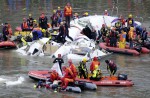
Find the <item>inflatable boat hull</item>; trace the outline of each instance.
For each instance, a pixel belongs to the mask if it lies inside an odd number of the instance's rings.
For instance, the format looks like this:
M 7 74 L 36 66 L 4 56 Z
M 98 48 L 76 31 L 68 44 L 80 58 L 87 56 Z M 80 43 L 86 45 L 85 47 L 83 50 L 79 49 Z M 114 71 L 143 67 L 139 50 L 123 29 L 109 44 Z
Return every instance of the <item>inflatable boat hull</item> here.
M 16 44 L 14 42 L 10 41 L 3 41 L 1 42 L 0 43 L 0 48 L 16 48 Z
M 135 84 L 130 80 L 117 80 L 117 77 L 114 78 L 116 79 L 113 79 L 109 77 L 104 77 L 99 81 L 95 81 L 87 79 L 83 79 L 77 78 L 74 80 L 77 82 L 81 82 L 85 83 L 86 87 L 85 85 L 85 88 L 93 90 L 98 88 L 95 86 L 132 86 Z M 45 80 L 50 77 L 49 73 L 51 73 L 51 72 L 47 70 L 42 70 L 44 71 L 41 70 L 37 70 L 39 71 L 31 71 L 28 73 L 29 77 L 35 80 Z

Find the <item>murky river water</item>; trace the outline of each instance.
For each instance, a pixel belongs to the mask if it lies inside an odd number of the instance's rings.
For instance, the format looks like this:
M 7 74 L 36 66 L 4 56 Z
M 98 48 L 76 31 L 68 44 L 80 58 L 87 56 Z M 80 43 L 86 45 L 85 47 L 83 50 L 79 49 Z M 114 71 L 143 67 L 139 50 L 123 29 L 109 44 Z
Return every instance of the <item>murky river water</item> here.
M 47 57 L 33 57 L 23 56 L 19 54 L 14 50 L 0 50 L 0 98 L 54 98 L 52 97 L 59 98 L 115 98 L 150 98 L 150 54 L 147 54 L 136 57 L 116 54 L 114 54 L 101 60 L 101 68 L 105 75 L 106 73 L 107 75 L 106 66 L 104 63 L 104 59 L 111 59 L 117 62 L 118 67 L 118 73 L 127 73 L 129 79 L 133 80 L 135 85 L 132 87 L 98 87 L 97 92 L 85 91 L 81 94 L 67 93 L 56 93 L 42 89 L 40 90 L 34 90 L 33 87 L 34 81 L 29 78 L 27 74 L 29 70 L 38 70 L 47 69 L 51 67 L 52 60 Z M 56 9 L 59 5 L 62 9 L 67 0 L 0 0 L 0 24 L 3 23 L 8 22 L 12 24 L 13 28 L 21 23 L 23 17 L 27 17 L 30 12 L 36 20 L 38 18 L 41 12 L 45 12 L 49 18 L 52 13 L 53 9 Z M 137 16 L 142 18 L 137 18 L 141 21 L 143 20 L 143 25 L 148 28 L 150 25 L 150 14 L 149 10 L 150 0 L 118 0 L 118 13 L 123 14 L 126 18 L 129 13 L 133 13 L 134 17 Z M 111 14 L 111 8 L 113 7 L 112 0 L 70 0 L 75 12 L 82 13 L 87 11 L 91 14 L 102 14 L 106 8 Z M 115 9 L 113 15 L 116 15 L 116 11 Z M 10 82 L 14 80 L 16 82 Z

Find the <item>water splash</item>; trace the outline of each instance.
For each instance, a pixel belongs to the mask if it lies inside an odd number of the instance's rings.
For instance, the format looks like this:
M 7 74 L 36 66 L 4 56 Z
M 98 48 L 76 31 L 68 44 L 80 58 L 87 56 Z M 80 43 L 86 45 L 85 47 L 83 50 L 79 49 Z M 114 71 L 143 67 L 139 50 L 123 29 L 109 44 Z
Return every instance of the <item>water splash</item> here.
M 5 82 L 6 86 L 10 86 L 22 84 L 23 82 L 24 81 L 25 81 L 24 77 L 22 77 L 20 76 L 17 81 L 7 81 Z

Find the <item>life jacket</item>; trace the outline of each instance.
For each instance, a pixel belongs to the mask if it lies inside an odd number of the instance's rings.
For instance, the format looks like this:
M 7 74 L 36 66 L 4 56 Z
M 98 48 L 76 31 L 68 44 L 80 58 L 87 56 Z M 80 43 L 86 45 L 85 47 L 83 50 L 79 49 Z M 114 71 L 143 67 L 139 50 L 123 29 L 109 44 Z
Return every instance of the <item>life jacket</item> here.
M 71 69 L 70 68 L 66 68 L 64 78 L 74 78 L 74 75 Z
M 100 78 L 101 76 L 101 70 L 99 69 L 95 70 L 94 69 L 92 76 L 94 78 Z
M 120 34 L 120 41 L 123 42 L 125 41 L 126 37 L 126 32 L 124 32 Z
M 133 39 L 133 31 L 130 30 L 128 34 L 129 39 Z
M 132 18 L 128 18 L 127 23 L 128 26 L 133 26 L 134 22 Z
M 28 29 L 28 25 L 27 22 L 23 22 L 22 26 L 23 24 L 23 29 Z
M 116 66 L 116 64 L 112 61 L 110 59 L 109 64 L 109 66 L 114 69 Z
M 64 12 L 65 16 L 71 16 L 72 14 L 72 7 L 70 6 L 71 7 L 65 6 L 65 12 L 64 10 L 65 14 Z
M 120 22 L 123 24 L 121 25 L 125 25 L 125 19 L 121 19 Z
M 90 71 L 94 71 L 97 67 L 98 65 L 99 67 L 100 63 L 99 61 L 93 61 L 90 67 Z
M 86 64 L 82 62 L 81 61 L 78 67 L 79 71 L 82 70 L 86 71 Z
M 53 82 L 53 81 L 58 79 L 58 73 L 51 73 L 50 78 L 52 82 Z

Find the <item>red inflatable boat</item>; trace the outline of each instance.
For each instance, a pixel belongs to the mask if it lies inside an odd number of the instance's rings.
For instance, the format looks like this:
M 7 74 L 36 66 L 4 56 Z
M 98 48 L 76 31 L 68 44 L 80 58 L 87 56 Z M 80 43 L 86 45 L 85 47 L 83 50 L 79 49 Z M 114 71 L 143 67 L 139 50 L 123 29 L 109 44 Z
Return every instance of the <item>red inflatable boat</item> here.
M 129 47 L 130 46 L 126 45 L 126 49 L 124 49 L 116 47 L 112 47 L 106 46 L 106 43 L 101 43 L 99 44 L 100 48 L 101 48 L 109 52 L 120 53 L 132 55 L 140 55 L 140 52 L 142 53 L 150 53 L 150 50 L 144 47 L 143 48 L 142 46 L 140 51 L 139 53 L 136 49 L 129 49 Z
M 3 41 L 1 42 L 0 43 L 0 48 L 16 48 L 16 44 L 14 42 L 10 41 Z
M 118 80 L 118 78 L 114 76 L 115 77 L 106 76 L 104 77 L 100 80 L 99 81 L 95 81 L 87 79 L 83 79 L 77 78 L 75 79 L 78 81 L 91 82 L 97 85 L 98 86 L 115 86 L 119 87 L 117 86 L 125 87 L 132 86 L 135 84 L 130 80 Z
M 98 86 L 133 86 L 134 85 L 132 81 L 130 80 L 118 80 L 118 78 L 116 76 L 112 77 L 107 76 L 103 77 L 100 81 L 95 81 L 87 79 L 84 79 L 76 78 L 76 81 L 78 81 L 91 82 L 97 85 Z M 29 77 L 35 80 L 47 80 L 45 79 L 49 78 L 50 74 L 48 73 L 52 73 L 50 71 L 46 70 L 40 70 L 36 71 L 32 70 L 34 71 L 29 71 L 28 76 L 29 74 Z

